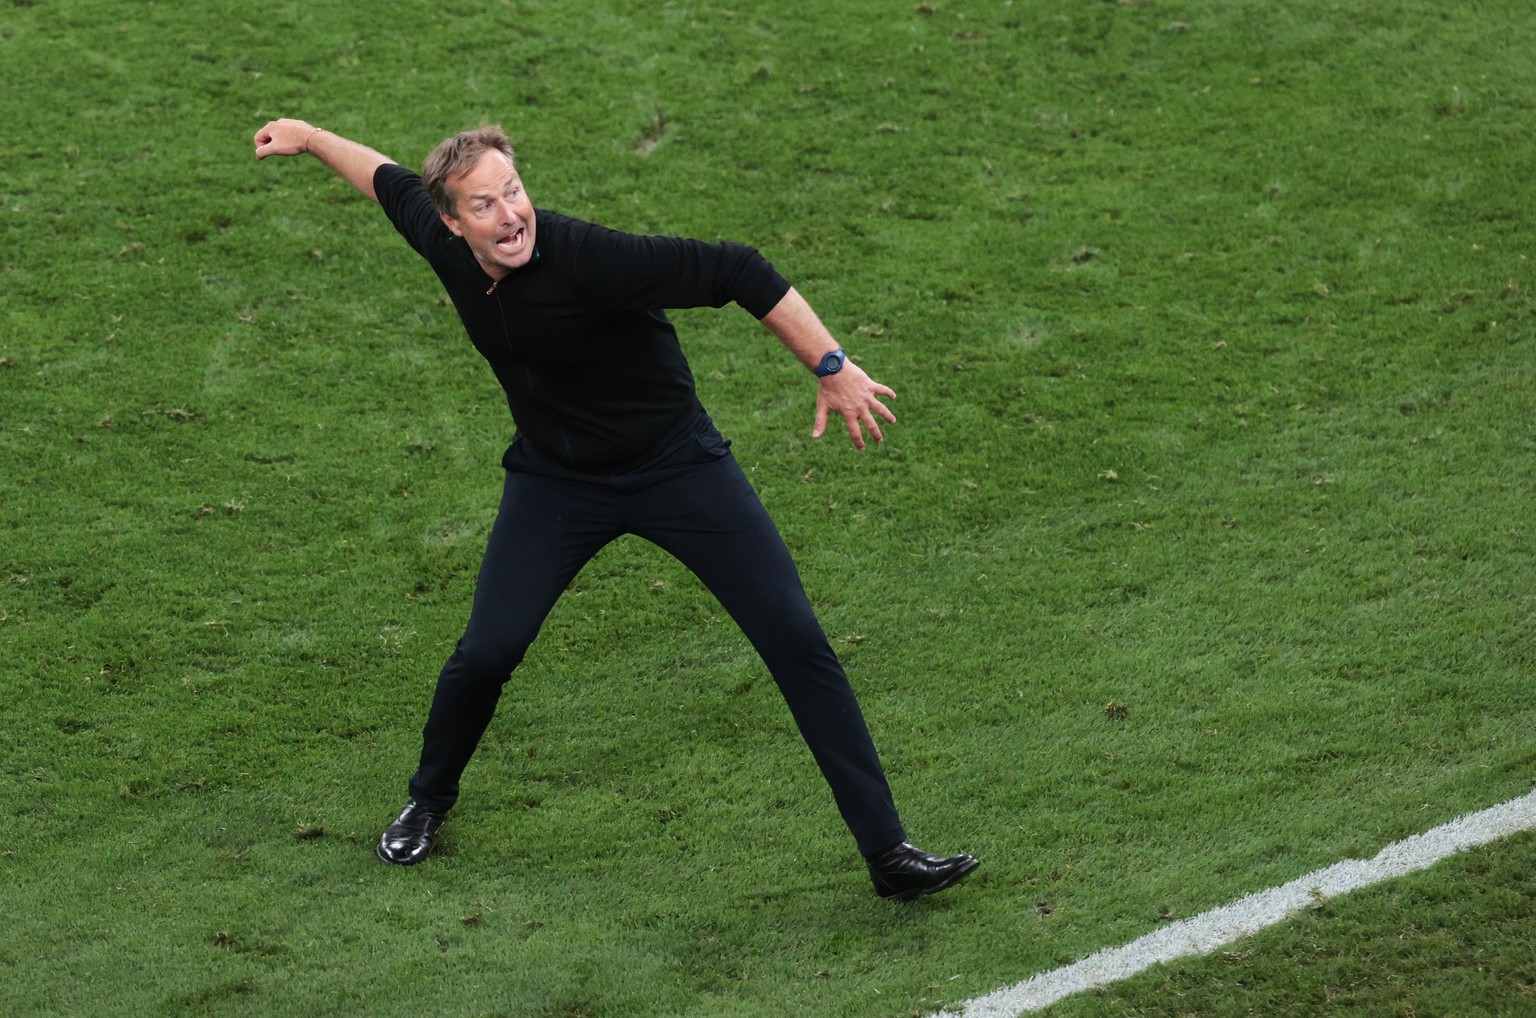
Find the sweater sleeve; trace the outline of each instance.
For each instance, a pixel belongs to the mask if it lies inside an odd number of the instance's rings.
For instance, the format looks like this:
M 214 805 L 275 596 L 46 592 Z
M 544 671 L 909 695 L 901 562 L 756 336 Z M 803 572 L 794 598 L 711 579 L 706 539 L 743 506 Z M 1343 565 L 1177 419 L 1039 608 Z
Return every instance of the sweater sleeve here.
M 631 235 L 584 223 L 570 254 L 573 275 L 594 301 L 608 307 L 626 310 L 670 309 L 707 306 L 720 307 L 733 301 L 760 319 L 769 313 L 791 286 L 755 248 L 728 242 L 710 244 L 690 239 Z
M 398 231 L 417 253 L 430 260 L 435 249 L 446 243 L 451 234 L 440 218 L 423 186 L 419 175 L 399 165 L 390 163 L 382 165 L 375 171 L 373 183 L 380 206 Z

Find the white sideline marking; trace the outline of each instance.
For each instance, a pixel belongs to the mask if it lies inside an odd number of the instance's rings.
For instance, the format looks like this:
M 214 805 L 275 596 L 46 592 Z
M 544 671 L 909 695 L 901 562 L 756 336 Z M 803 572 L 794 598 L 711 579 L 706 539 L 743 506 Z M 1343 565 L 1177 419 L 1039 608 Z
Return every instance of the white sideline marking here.
M 1120 981 L 1162 962 L 1203 954 L 1275 924 L 1317 902 L 1319 896 L 1332 897 L 1419 870 L 1460 851 L 1480 846 L 1517 832 L 1536 828 L 1536 791 L 1509 802 L 1459 818 L 1424 833 L 1387 846 L 1371 861 L 1347 860 L 1188 919 L 1175 922 L 1117 948 L 1104 949 L 1063 968 L 1043 972 L 1027 980 L 958 1005 L 962 1018 L 1008 1018 L 1045 1008 L 1070 994 Z M 953 1008 L 930 1018 L 953 1015 Z

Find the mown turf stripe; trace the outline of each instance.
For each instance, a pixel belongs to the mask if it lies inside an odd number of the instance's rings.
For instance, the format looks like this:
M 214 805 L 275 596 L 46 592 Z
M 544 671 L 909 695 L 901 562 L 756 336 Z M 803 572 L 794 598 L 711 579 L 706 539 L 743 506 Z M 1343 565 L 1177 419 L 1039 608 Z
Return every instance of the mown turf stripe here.
M 1175 922 L 1122 946 L 1099 951 L 1063 968 L 1052 970 L 960 1005 L 962 1018 L 1007 1018 L 1045 1008 L 1069 995 L 1125 979 L 1158 964 L 1184 957 L 1204 954 L 1263 929 L 1323 900 L 1423 869 L 1448 856 L 1536 826 L 1536 796 L 1534 792 L 1503 804 L 1464 816 L 1429 831 L 1389 845 L 1370 861 L 1346 860 L 1271 889 L 1258 892 L 1192 918 Z

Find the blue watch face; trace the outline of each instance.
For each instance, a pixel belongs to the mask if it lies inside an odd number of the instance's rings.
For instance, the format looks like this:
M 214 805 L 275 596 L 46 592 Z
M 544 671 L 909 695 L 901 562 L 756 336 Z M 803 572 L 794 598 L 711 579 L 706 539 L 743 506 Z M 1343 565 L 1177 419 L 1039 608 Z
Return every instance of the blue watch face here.
M 834 351 L 824 356 L 820 364 L 818 373 L 822 375 L 834 374 L 841 370 L 844 363 L 845 355 L 840 351 Z

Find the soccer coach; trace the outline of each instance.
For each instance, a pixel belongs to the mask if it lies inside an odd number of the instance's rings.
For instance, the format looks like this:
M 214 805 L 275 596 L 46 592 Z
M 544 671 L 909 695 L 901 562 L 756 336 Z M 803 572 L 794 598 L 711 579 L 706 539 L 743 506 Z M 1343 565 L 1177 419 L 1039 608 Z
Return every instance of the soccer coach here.
M 311 154 L 379 205 L 401 235 L 438 275 L 471 339 L 506 392 L 517 433 L 503 457 L 504 491 L 479 574 L 470 619 L 437 682 L 407 803 L 379 840 L 376 854 L 390 864 L 422 862 L 459 792 L 459 782 L 511 676 L 563 589 L 604 545 L 630 532 L 677 556 L 711 590 L 760 654 L 781 691 L 883 898 L 906 900 L 950 887 L 978 865 L 969 854 L 940 858 L 910 846 L 854 693 L 813 612 L 783 541 L 695 393 L 693 377 L 664 309 L 737 304 L 762 321 L 819 380 L 813 437 L 820 437 L 830 416 L 842 416 L 856 449 L 883 438 L 876 418 L 896 422 L 881 398 L 896 395 L 850 361 L 810 307 L 756 250 L 738 244 L 629 235 L 532 206 L 506 135 L 494 126 L 449 137 L 428 156 L 420 176 L 365 146 L 299 120 L 279 118 L 255 133 L 255 156 Z

